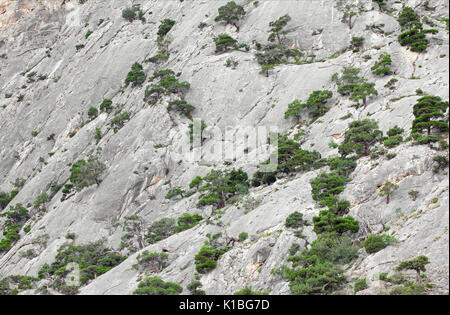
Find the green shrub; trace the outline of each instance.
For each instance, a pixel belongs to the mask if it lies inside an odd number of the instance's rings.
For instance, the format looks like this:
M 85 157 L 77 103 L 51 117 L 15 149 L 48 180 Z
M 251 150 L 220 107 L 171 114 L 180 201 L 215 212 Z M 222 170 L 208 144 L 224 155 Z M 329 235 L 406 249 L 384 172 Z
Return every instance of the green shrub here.
M 19 191 L 18 189 L 14 189 L 9 193 L 7 193 L 0 191 L 0 210 L 1 210 L 5 209 L 8 204 L 9 204 L 11 200 L 13 200 L 15 196 L 19 193 Z
M 433 162 L 435 162 L 438 164 L 433 167 L 433 173 L 439 173 L 441 169 L 442 170 L 443 170 L 449 167 L 449 161 L 447 157 L 443 155 L 439 155 L 434 157 L 433 158 Z
M 318 234 L 326 232 L 335 232 L 339 234 L 342 234 L 346 232 L 355 233 L 359 231 L 359 225 L 358 221 L 353 218 L 349 216 L 345 217 L 341 217 L 337 216 L 329 210 L 321 210 L 318 216 L 313 217 L 314 228 L 314 232 Z
M 248 237 L 248 233 L 246 232 L 241 232 L 238 237 L 239 242 L 241 242 L 245 241 Z
M 149 270 L 152 272 L 159 272 L 163 270 L 167 265 L 168 255 L 165 253 L 151 253 L 147 250 L 145 250 L 136 257 L 137 261 L 137 265 L 133 265 L 133 268 L 138 269 L 142 268 L 144 270 Z
M 94 107 L 90 107 L 88 111 L 88 115 L 89 119 L 93 120 L 94 119 L 98 116 L 98 109 Z
M 379 58 L 371 68 L 372 72 L 376 75 L 389 75 L 393 73 L 390 67 L 392 64 L 391 56 L 388 54 L 381 54 Z
M 237 40 L 234 39 L 230 36 L 226 34 L 221 34 L 214 38 L 214 40 L 216 47 L 216 52 L 225 52 L 236 48 Z
M 136 9 L 134 8 L 127 8 L 122 11 L 122 17 L 130 22 L 132 22 L 135 18 L 136 20 Z
M 66 278 L 73 268 L 71 265 L 75 264 L 78 266 L 80 278 L 74 280 L 79 280 L 80 285 L 85 285 L 92 280 L 116 266 L 127 258 L 118 254 L 110 249 L 103 246 L 104 240 L 95 242 L 84 245 L 64 244 L 59 248 L 54 262 L 50 265 L 46 264 L 39 270 L 39 279 L 49 279 L 53 288 L 61 292 L 71 287 Z M 76 287 L 71 290 L 76 292 Z
M 176 196 L 181 196 L 183 199 L 183 194 L 186 192 L 180 188 L 175 188 L 170 190 L 169 190 L 165 197 L 166 199 L 170 199 Z
M 50 201 L 50 199 L 49 195 L 45 192 L 44 192 L 37 196 L 37 197 L 34 203 L 34 207 L 37 208 L 39 207 L 43 204 Z
M 105 164 L 98 159 L 98 157 L 90 155 L 87 160 L 79 160 L 73 164 L 70 170 L 71 172 L 69 179 L 71 183 L 75 189 L 80 190 L 85 187 L 95 184 L 100 185 L 100 177 L 103 172 L 106 168 Z
M 355 293 L 363 290 L 367 289 L 368 287 L 366 280 L 366 278 L 362 278 L 355 281 L 354 286 L 354 291 Z
M 127 75 L 125 82 L 126 86 L 127 86 L 131 83 L 133 87 L 139 85 L 141 85 L 144 81 L 145 83 L 146 76 L 144 72 L 143 73 L 143 68 L 141 64 L 137 62 L 135 62 L 132 66 L 130 71 Z
M 343 270 L 340 267 L 329 262 L 324 262 L 294 271 L 289 276 L 291 293 L 295 295 L 322 294 L 328 294 L 340 288 L 346 281 Z
M 363 45 L 364 41 L 364 37 L 352 37 L 350 46 L 351 46 L 354 52 L 360 51 L 359 50 Z
M 170 111 L 175 111 L 180 113 L 186 116 L 187 117 L 189 117 L 192 112 L 195 108 L 193 105 L 189 104 L 184 100 L 174 100 L 169 102 L 168 107 L 167 109 Z
M 240 290 L 235 292 L 234 295 L 242 295 L 246 296 L 253 295 L 263 295 L 267 294 L 267 292 L 255 291 L 253 291 L 251 286 L 246 286 L 246 287 Z
M 292 228 L 296 229 L 303 226 L 304 224 L 303 218 L 303 214 L 296 211 L 295 211 L 288 216 L 285 221 L 285 226 L 288 228 Z
M 410 284 L 406 284 L 403 286 L 398 286 L 393 288 L 389 293 L 391 295 L 427 295 L 427 292 L 423 284 L 411 283 Z
M 187 285 L 187 289 L 190 291 L 191 295 L 204 295 L 206 294 L 205 291 L 199 289 L 202 287 L 202 283 L 199 281 L 193 281 Z
M 164 19 L 159 26 L 157 34 L 159 38 L 162 38 L 166 36 L 168 32 L 172 29 L 176 22 L 174 20 L 168 19 Z
M 100 105 L 100 111 L 109 113 L 110 112 L 111 112 L 113 108 L 112 105 L 112 100 L 108 99 L 104 99 Z
M 390 244 L 395 242 L 397 241 L 393 238 L 387 235 L 383 234 L 379 235 L 380 234 L 370 234 L 366 239 L 361 245 L 365 248 L 366 252 L 369 254 L 375 253 L 383 249 L 389 245 Z
M 133 6 L 134 7 L 124 9 L 122 12 L 122 17 L 130 22 L 134 22 L 133 21 L 138 18 L 144 23 L 146 20 L 144 16 L 145 13 L 137 7 Z
M 400 135 L 396 135 L 387 138 L 383 141 L 383 145 L 388 148 L 392 148 L 397 146 L 403 142 L 403 137 Z
M 192 228 L 198 224 L 203 218 L 201 215 L 196 214 L 192 215 L 187 213 L 177 219 L 178 227 L 177 225 L 174 229 L 175 233 L 178 233 L 188 229 Z
M 146 235 L 145 236 L 146 241 L 150 244 L 153 244 L 170 236 L 174 234 L 175 232 L 175 227 L 176 223 L 175 219 L 169 218 L 163 218 L 161 219 L 153 222 L 150 227 L 149 227 Z
M 198 206 L 214 205 L 218 208 L 223 208 L 228 200 L 233 196 L 247 194 L 248 192 L 248 175 L 240 169 L 238 170 L 233 169 L 233 170 L 227 172 L 218 170 L 211 170 L 203 179 L 204 185 L 198 189 L 203 192 L 199 199 Z
M 114 131 L 117 132 L 118 129 L 122 128 L 125 124 L 125 122 L 130 120 L 131 116 L 129 112 L 125 111 L 124 111 L 117 114 L 111 119 L 110 124 L 114 127 Z
M 337 171 L 333 171 L 329 173 L 323 172 L 313 179 L 310 182 L 312 189 L 312 198 L 320 203 L 323 199 L 324 203 L 327 197 L 331 197 L 336 196 L 345 190 L 345 185 L 351 180 L 346 176 L 341 176 Z
M 339 157 L 328 158 L 327 163 L 331 171 L 336 171 L 339 175 L 348 177 L 354 170 L 356 168 L 357 164 L 353 159 L 350 159 Z
M 320 90 L 316 91 L 313 91 L 310 95 L 308 99 L 304 104 L 297 100 L 296 100 L 288 105 L 288 109 L 285 113 L 284 117 L 287 119 L 291 116 L 294 116 L 299 122 L 301 118 L 301 111 L 304 109 L 308 109 L 310 114 L 313 118 L 317 118 L 325 114 L 329 110 L 326 106 L 327 102 L 332 96 L 332 92 L 325 90 Z
M 22 291 L 31 289 L 35 288 L 38 279 L 34 277 L 30 276 L 18 275 L 13 275 L 0 279 L 0 296 L 9 295 L 16 295 Z
M 175 283 L 169 282 L 165 282 L 161 279 L 158 276 L 152 277 L 146 279 L 142 281 L 138 284 L 138 288 L 132 293 L 135 295 L 179 295 L 182 291 L 182 287 Z
M 288 261 L 292 262 L 293 267 L 297 267 L 299 266 L 306 267 L 323 262 L 330 262 L 334 264 L 348 264 L 358 257 L 359 246 L 352 244 L 352 240 L 348 236 L 339 235 L 335 232 L 326 232 L 318 235 L 317 239 L 312 242 L 310 248 L 304 250 L 299 254 L 288 258 Z
M 205 274 L 212 270 L 216 267 L 217 261 L 225 252 L 229 250 L 229 247 L 220 248 L 216 248 L 211 245 L 204 245 L 200 250 L 195 256 L 194 259 L 196 266 L 196 271 L 201 274 Z

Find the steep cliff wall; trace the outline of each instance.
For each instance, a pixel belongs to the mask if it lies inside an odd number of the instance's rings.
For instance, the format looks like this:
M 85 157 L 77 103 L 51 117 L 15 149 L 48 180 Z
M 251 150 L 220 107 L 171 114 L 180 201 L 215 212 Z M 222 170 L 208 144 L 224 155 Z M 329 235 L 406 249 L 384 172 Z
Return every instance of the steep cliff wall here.
M 196 207 L 201 191 L 167 200 L 166 193 L 177 187 L 187 190 L 194 176 L 204 176 L 213 169 L 231 170 L 241 168 L 252 176 L 258 163 L 246 155 L 226 161 L 220 159 L 190 162 L 179 158 L 175 152 L 186 140 L 192 118 L 202 119 L 208 127 L 227 128 L 235 133 L 247 127 L 270 126 L 291 135 L 304 131 L 300 138 L 303 150 L 318 151 L 323 159 L 339 155 L 338 149 L 351 120 L 375 119 L 384 134 L 396 125 L 404 129 L 404 138 L 410 136 L 414 105 L 422 95 L 434 95 L 448 101 L 448 1 L 390 1 L 381 9 L 376 1 L 365 0 L 353 1 L 355 13 L 352 28 L 342 21 L 347 1 L 237 1 L 247 12 L 235 26 L 215 21 L 219 8 L 229 1 L 100 1 L 12 1 L 0 0 L 0 190 L 7 193 L 20 188 L 3 212 L 20 203 L 28 209 L 30 216 L 19 231 L 20 238 L 7 250 L 0 251 L 0 279 L 12 275 L 37 276 L 43 265 L 53 263 L 59 247 L 74 238 L 77 245 L 105 239 L 104 245 L 127 259 L 79 289 L 81 294 L 132 294 L 143 271 L 135 268 L 136 256 L 144 250 L 168 253 L 168 265 L 157 275 L 164 280 L 179 283 L 188 295 L 186 286 L 196 279 L 194 257 L 211 234 L 222 233 L 217 241 L 234 245 L 218 259 L 216 268 L 199 278 L 207 294 L 230 294 L 247 286 L 274 294 L 291 294 L 289 282 L 273 271 L 291 263 L 287 261 L 292 243 L 299 243 L 298 253 L 317 238 L 311 219 L 323 209 L 312 199 L 310 182 L 327 167 L 280 176 L 274 184 L 250 188 L 248 194 L 218 210 L 212 206 Z M 350 202 L 349 215 L 359 221 L 359 231 L 351 237 L 357 245 L 371 233 L 386 234 L 397 241 L 372 255 L 361 248 L 357 259 L 344 266 L 346 281 L 339 291 L 352 294 L 355 279 L 367 278 L 368 288 L 359 292 L 369 294 L 391 291 L 392 283 L 379 280 L 379 273 L 392 273 L 399 263 L 425 254 L 429 259 L 426 271 L 429 294 L 448 294 L 448 165 L 439 172 L 433 172 L 435 156 L 448 156 L 448 152 L 431 149 L 429 145 L 414 145 L 412 139 L 389 149 L 387 155 L 360 157 L 341 196 Z M 166 96 L 153 105 L 144 100 L 149 81 L 137 86 L 125 85 L 125 79 L 135 61 L 141 63 L 147 80 L 159 69 L 172 69 L 180 82 L 186 81 L 191 84 L 183 99 L 196 108 L 188 117 L 166 110 L 174 95 Z M 142 235 L 156 221 L 164 217 L 176 219 L 186 213 L 202 215 L 203 220 L 194 227 L 152 244 L 133 239 L 138 252 L 122 245 L 130 215 L 137 215 Z M 257 61 L 258 43 L 267 44 L 269 23 L 286 14 L 291 17 L 284 36 L 285 46 L 303 53 L 296 62 L 278 64 L 265 75 Z M 430 43 L 425 52 L 414 52 L 399 43 L 397 37 L 402 31 L 397 18 L 406 4 L 427 20 L 423 28 L 436 28 L 439 33 L 426 35 Z M 378 93 L 366 106 L 355 107 L 353 100 L 339 94 L 332 76 L 350 66 L 360 68 L 360 75 L 374 83 Z M 54 187 L 69 183 L 72 163 L 96 154 L 105 167 L 99 183 L 65 195 Z M 311 123 L 306 114 L 302 125 L 283 117 L 288 105 L 296 99 L 305 101 L 314 90 L 331 90 L 334 96 L 327 102 L 328 112 Z M 168 58 L 158 63 L 144 62 L 158 53 L 158 27 L 165 18 L 176 22 L 165 38 Z M 250 48 L 217 53 L 213 38 L 224 32 Z M 373 75 L 371 68 L 382 54 L 391 55 L 393 73 L 386 76 Z M 307 224 L 300 233 L 285 227 L 285 219 L 295 211 L 301 212 Z M 137 4 L 146 19 L 129 22 L 122 17 L 122 10 Z M 98 108 L 104 99 L 112 99 L 113 110 L 89 117 L 88 111 L 91 106 Z M 389 202 L 378 193 L 387 180 L 398 185 Z M 205 142 L 206 151 L 225 142 L 209 133 Z M 131 115 L 122 126 L 112 122 L 121 112 Z M 353 37 L 364 37 L 360 49 L 349 48 Z M 248 240 L 233 242 L 242 231 L 248 233 Z M 44 193 L 51 197 L 35 206 L 35 200 Z M 6 231 L 7 221 L 4 215 L 0 226 Z M 250 155 L 259 148 L 248 147 Z M 411 198 L 410 191 L 417 191 L 417 197 Z M 42 280 L 39 286 L 47 284 L 50 278 Z M 395 78 L 394 89 L 388 85 Z M 441 140 L 448 143 L 445 132 Z

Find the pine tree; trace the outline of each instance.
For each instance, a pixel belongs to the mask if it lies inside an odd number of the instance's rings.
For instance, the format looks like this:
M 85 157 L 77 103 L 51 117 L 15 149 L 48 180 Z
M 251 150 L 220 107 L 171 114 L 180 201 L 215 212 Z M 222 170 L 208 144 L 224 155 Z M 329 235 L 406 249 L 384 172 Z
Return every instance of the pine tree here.
M 448 132 L 449 130 L 448 122 L 444 121 L 444 114 L 449 106 L 449 101 L 442 101 L 441 97 L 437 96 L 425 96 L 419 99 L 413 108 L 413 114 L 415 118 L 412 124 L 412 133 L 422 133 L 425 129 L 429 137 L 432 131 L 439 132 Z
M 291 17 L 287 14 L 278 19 L 269 23 L 270 29 L 270 34 L 268 38 L 269 41 L 272 42 L 276 39 L 277 39 L 279 45 L 282 45 L 282 40 L 281 36 L 286 34 L 288 32 L 282 29 L 284 29 L 284 28 L 288 23 L 291 19 Z
M 426 270 L 426 265 L 430 263 L 428 257 L 421 255 L 423 256 L 419 256 L 414 259 L 407 261 L 401 262 L 396 268 L 397 271 L 408 270 L 412 270 L 416 271 L 417 275 L 417 280 L 420 284 L 421 282 L 421 278 L 420 276 L 421 272 L 425 272 Z
M 238 5 L 233 1 L 231 1 L 226 4 L 218 9 L 219 14 L 215 19 L 216 23 L 218 21 L 223 21 L 227 23 L 227 24 L 231 24 L 234 25 L 238 30 L 239 28 L 237 24 L 241 17 L 245 16 L 245 11 L 242 6 Z
M 350 95 L 350 99 L 356 101 L 362 100 L 363 102 L 364 108 L 366 108 L 367 104 L 367 97 L 369 97 L 372 95 L 378 95 L 378 91 L 375 88 L 375 83 L 365 82 L 360 85 L 356 86 L 353 90 Z
M 377 123 L 373 120 L 365 119 L 361 121 L 353 121 L 349 126 L 349 130 L 346 131 L 344 135 L 344 139 L 343 143 L 339 147 L 339 151 L 344 157 L 354 152 L 357 156 L 369 156 L 371 151 L 370 150 L 370 146 L 374 144 L 380 140 L 382 136 L 382 131 L 379 130 Z
M 387 181 L 383 186 L 380 191 L 379 194 L 381 196 L 386 196 L 386 203 L 389 204 L 390 200 L 390 195 L 393 194 L 394 190 L 398 189 L 399 186 L 396 184 L 389 181 Z
M 235 48 L 238 41 L 234 39 L 230 36 L 226 34 L 220 34 L 220 35 L 214 38 L 214 40 L 216 47 L 216 52 L 225 52 Z
M 382 54 L 379 58 L 371 68 L 372 72 L 376 75 L 388 75 L 392 74 L 392 71 L 390 67 L 392 63 L 391 56 L 388 54 Z

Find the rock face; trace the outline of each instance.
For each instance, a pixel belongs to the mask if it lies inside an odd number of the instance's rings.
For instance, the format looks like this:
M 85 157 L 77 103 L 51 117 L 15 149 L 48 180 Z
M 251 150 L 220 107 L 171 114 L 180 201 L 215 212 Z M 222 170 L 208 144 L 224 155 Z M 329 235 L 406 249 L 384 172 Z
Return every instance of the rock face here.
M 44 264 L 53 262 L 60 246 L 69 241 L 66 234 L 74 232 L 76 245 L 104 239 L 106 246 L 129 258 L 79 289 L 80 294 L 132 294 L 142 273 L 133 267 L 137 255 L 143 251 L 168 253 L 168 266 L 157 274 L 164 280 L 179 283 L 187 295 L 186 286 L 195 279 L 194 257 L 211 234 L 222 233 L 222 240 L 237 239 L 241 232 L 248 232 L 248 240 L 232 242 L 232 247 L 217 260 L 217 267 L 199 278 L 206 294 L 231 294 L 247 286 L 274 294 L 290 294 L 289 282 L 272 271 L 287 263 L 291 243 L 298 243 L 303 250 L 317 237 L 311 223 L 302 229 L 303 238 L 296 237 L 293 230 L 285 227 L 286 216 L 298 210 L 309 224 L 322 208 L 312 199 L 310 182 L 321 170 L 299 172 L 295 176 L 279 178 L 273 185 L 253 188 L 237 202 L 217 211 L 209 207 L 197 208 L 200 193 L 169 199 L 164 198 L 170 189 L 180 187 L 186 190 L 194 176 L 203 176 L 213 169 L 242 169 L 252 175 L 258 163 L 248 157 L 260 148 L 238 142 L 250 152 L 229 161 L 221 160 L 216 152 L 208 161 L 186 161 L 176 154 L 176 149 L 185 144 L 191 118 L 167 111 L 167 105 L 172 96 L 165 97 L 153 106 L 144 100 L 147 82 L 140 86 L 125 85 L 124 81 L 134 62 L 140 62 L 148 80 L 156 70 L 170 69 L 179 74 L 178 80 L 191 83 L 184 100 L 196 107 L 191 117 L 202 119 L 208 127 L 235 133 L 263 126 L 276 127 L 280 133 L 296 134 L 301 126 L 283 117 L 289 103 L 296 99 L 305 101 L 313 90 L 332 90 L 333 95 L 325 115 L 301 128 L 307 133 L 302 139 L 302 149 L 319 151 L 322 158 L 337 156 L 339 151 L 329 142 L 341 143 L 350 121 L 368 118 L 376 120 L 383 133 L 396 125 L 404 129 L 406 137 L 411 131 L 414 104 L 421 97 L 416 90 L 448 100 L 449 51 L 448 20 L 448 0 L 430 0 L 426 7 L 422 0 L 389 1 L 383 11 L 371 0 L 353 1 L 357 12 L 352 29 L 341 21 L 345 6 L 337 1 L 236 1 L 247 11 L 236 27 L 214 20 L 220 7 L 229 1 L 215 1 L 35 0 L 0 1 L 0 191 L 11 192 L 17 179 L 25 179 L 24 184 L 5 210 L 21 202 L 34 214 L 25 224 L 31 228 L 29 232 L 20 231 L 20 237 L 8 251 L 0 251 L 0 279 L 12 275 L 36 276 Z M 431 285 L 430 294 L 449 294 L 449 192 L 448 168 L 435 174 L 433 156 L 449 154 L 409 141 L 389 150 L 390 157 L 361 157 L 341 197 L 350 201 L 350 215 L 360 222 L 359 238 L 363 239 L 370 233 L 383 232 L 395 237 L 398 242 L 370 255 L 361 247 L 358 259 L 346 269 L 347 283 L 341 291 L 351 293 L 354 279 L 366 278 L 369 286 L 359 294 L 375 294 L 389 291 L 377 277 L 381 272 L 391 273 L 400 262 L 424 255 L 430 259 L 425 273 Z M 194 227 L 152 244 L 147 243 L 135 253 L 121 244 L 127 216 L 138 215 L 144 230 L 162 217 L 177 218 L 185 213 L 200 214 L 204 219 Z M 304 53 L 303 62 L 277 65 L 266 78 L 256 60 L 254 42 L 267 43 L 269 23 L 286 14 L 291 15 L 284 42 Z M 397 37 L 401 32 L 397 19 L 404 5 L 412 7 L 439 33 L 427 35 L 430 41 L 426 52 L 416 53 L 399 44 Z M 336 92 L 336 84 L 330 79 L 334 73 L 340 73 L 345 65 L 360 68 L 360 74 L 375 84 L 379 94 L 368 101 L 367 107 L 354 108 L 352 101 Z M 100 182 L 71 193 L 63 201 L 61 191 L 51 195 L 52 185 L 68 183 L 71 165 L 95 152 L 106 167 Z M 161 21 L 167 18 L 177 22 L 166 36 L 169 58 L 158 64 L 144 61 L 158 53 L 157 32 Z M 224 32 L 250 48 L 216 53 L 213 38 Z M 370 69 L 382 54 L 391 54 L 393 75 L 375 76 Z M 104 99 L 112 99 L 114 112 L 101 112 L 91 120 L 87 114 L 90 107 L 98 107 Z M 122 17 L 122 10 L 137 5 L 144 13 L 145 20 L 128 21 Z M 378 191 L 387 180 L 399 185 L 388 204 Z M 111 122 L 118 109 L 131 114 L 123 126 L 115 131 Z M 205 152 L 226 143 L 210 132 L 205 142 Z M 45 211 L 38 212 L 32 204 L 44 191 L 53 197 L 45 203 Z M 357 51 L 348 48 L 353 37 L 364 37 L 363 46 Z M 393 78 L 397 79 L 394 90 L 385 86 Z M 227 60 L 237 61 L 235 68 L 226 66 Z M 419 191 L 414 201 L 407 192 Z M 35 252 L 31 257 L 22 253 L 31 249 Z M 4 219 L 0 218 L 0 228 L 5 228 Z M 96 128 L 102 137 L 95 138 Z

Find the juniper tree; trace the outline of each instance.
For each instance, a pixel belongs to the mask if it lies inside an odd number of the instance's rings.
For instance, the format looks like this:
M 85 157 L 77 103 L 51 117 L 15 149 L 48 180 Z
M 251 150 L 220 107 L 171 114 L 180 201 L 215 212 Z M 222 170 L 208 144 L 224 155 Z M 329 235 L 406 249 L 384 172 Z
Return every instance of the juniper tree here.
M 237 24 L 241 17 L 245 16 L 245 11 L 242 6 L 238 5 L 233 1 L 229 1 L 226 5 L 219 7 L 218 11 L 219 15 L 215 17 L 215 22 L 221 21 L 234 25 L 238 30 L 239 28 Z
M 360 85 L 356 86 L 352 91 L 350 95 L 350 99 L 359 102 L 359 99 L 363 101 L 364 108 L 366 108 L 367 104 L 367 97 L 369 97 L 372 95 L 378 95 L 378 92 L 375 88 L 375 83 L 365 82 Z
M 422 133 L 425 129 L 429 137 L 432 131 L 441 133 L 449 131 L 448 123 L 444 119 L 445 115 L 444 114 L 449 106 L 449 101 L 442 101 L 441 97 L 428 95 L 418 99 L 417 103 L 413 107 L 413 114 L 415 117 L 412 124 L 412 133 Z
M 345 157 L 353 153 L 355 153 L 357 157 L 364 156 L 369 156 L 371 151 L 370 148 L 372 145 L 379 141 L 382 136 L 382 131 L 378 129 L 378 126 L 375 120 L 367 119 L 359 121 L 354 121 L 350 123 L 349 128 L 344 135 L 344 139 L 343 143 L 339 146 L 338 150 L 341 155 Z

